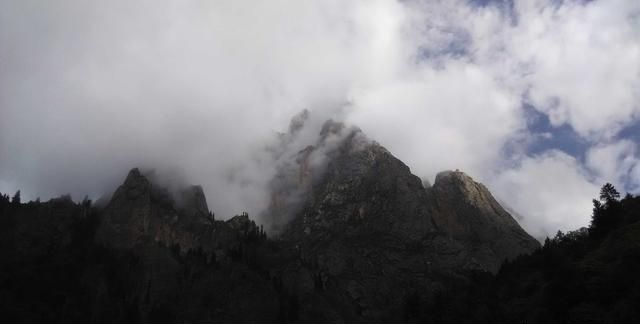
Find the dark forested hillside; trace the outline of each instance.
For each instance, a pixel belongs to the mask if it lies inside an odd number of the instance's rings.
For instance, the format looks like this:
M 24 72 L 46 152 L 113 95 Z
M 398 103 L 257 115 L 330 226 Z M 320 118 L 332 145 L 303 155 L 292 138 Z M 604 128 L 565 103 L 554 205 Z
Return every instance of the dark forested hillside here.
M 130 249 L 114 248 L 96 241 L 96 234 L 105 218 L 103 209 L 93 207 L 88 199 L 76 204 L 67 196 L 44 202 L 20 202 L 19 193 L 12 199 L 5 195 L 0 196 L 0 312 L 4 322 L 37 323 L 185 323 L 288 323 L 365 322 L 365 317 L 341 293 L 358 296 L 356 301 L 371 298 L 363 286 L 353 284 L 365 279 L 355 277 L 341 290 L 339 277 L 317 269 L 314 261 L 289 242 L 268 240 L 259 228 L 244 215 L 225 221 L 212 220 L 208 228 L 218 235 L 214 248 L 184 250 L 179 244 L 168 244 L 161 241 L 141 243 Z M 439 271 L 414 282 L 413 286 L 397 286 L 392 294 L 405 296 L 382 317 L 376 317 L 378 322 L 439 323 L 637 323 L 640 319 L 640 198 L 628 195 L 621 200 L 613 187 L 606 184 L 599 200 L 595 200 L 591 226 L 567 233 L 560 232 L 534 252 L 504 263 L 497 275 L 475 269 L 446 274 Z M 394 276 L 409 279 L 396 268 Z M 305 274 L 309 275 L 309 288 L 305 288 Z
M 259 322 L 263 319 L 280 319 L 284 322 L 290 322 L 292 312 L 289 307 L 290 301 L 260 266 L 262 258 L 269 258 L 274 251 L 284 260 L 288 257 L 287 251 L 281 251 L 276 243 L 267 244 L 265 234 L 245 215 L 237 216 L 226 222 L 213 220 L 208 228 L 218 232 L 220 253 L 229 256 L 222 260 L 216 260 L 216 254 L 197 249 L 182 252 L 179 244 L 168 246 L 162 242 L 145 242 L 132 249 L 119 249 L 97 242 L 96 234 L 102 222 L 104 210 L 92 207 L 90 200 L 75 204 L 68 196 L 44 202 L 31 202 L 23 204 L 3 196 L 0 201 L 0 321 L 7 323 L 154 323 Z
M 627 196 L 620 200 L 619 193 L 608 183 L 602 188 L 600 199 L 594 201 L 594 209 L 590 227 L 566 233 L 558 232 L 554 238 L 546 240 L 544 246 L 530 255 L 525 255 L 504 264 L 496 276 L 480 273 L 471 276 L 467 282 L 441 292 L 436 298 L 420 309 L 420 317 L 430 323 L 631 323 L 640 323 L 640 197 Z
M 328 119 L 323 125 L 314 144 L 299 151 L 295 139 L 298 119 L 282 138 L 282 148 L 273 152 L 281 163 L 270 187 L 273 203 L 261 218 L 265 226 L 271 227 L 272 238 L 245 213 L 225 221 L 215 219 L 200 185 L 170 189 L 158 182 L 155 173 L 131 169 L 121 186 L 97 209 L 87 198 L 76 204 L 68 195 L 45 202 L 22 203 L 19 191 L 12 199 L 3 194 L 0 205 L 0 313 L 11 322 L 36 323 L 159 323 L 393 323 L 420 319 L 419 309 L 438 292 L 466 279 L 470 271 L 496 272 L 504 260 L 536 250 L 540 246 L 495 200 L 488 189 L 461 171 L 439 173 L 434 186 L 426 188 L 407 166 L 382 146 L 366 137 L 360 130 Z

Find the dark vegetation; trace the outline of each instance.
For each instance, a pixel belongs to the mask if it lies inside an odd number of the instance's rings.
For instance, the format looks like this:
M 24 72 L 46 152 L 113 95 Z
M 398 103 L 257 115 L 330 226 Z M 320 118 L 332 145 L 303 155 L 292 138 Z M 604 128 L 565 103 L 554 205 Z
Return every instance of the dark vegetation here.
M 415 298 L 406 303 L 414 313 L 416 318 L 428 323 L 640 323 L 640 198 L 629 195 L 620 200 L 620 195 L 610 183 L 602 188 L 599 200 L 594 200 L 593 216 L 589 227 L 566 233 L 558 232 L 554 238 L 547 238 L 542 248 L 531 254 L 506 262 L 496 276 L 480 273 L 472 274 L 466 282 L 456 284 L 451 288 L 438 293 L 422 307 L 413 306 L 420 303 Z
M 0 317 L 4 323 L 186 323 L 217 322 L 300 323 L 299 311 L 302 306 L 298 297 L 273 270 L 280 264 L 293 264 L 299 256 L 276 241 L 268 240 L 262 229 L 240 229 L 235 240 L 223 247 L 231 260 L 217 260 L 216 254 L 196 250 L 181 252 L 179 246 L 149 245 L 142 251 L 115 250 L 96 243 L 94 237 L 100 222 L 100 209 L 94 208 L 88 198 L 76 204 L 67 195 L 45 202 L 33 201 L 22 204 L 19 191 L 14 196 L 0 195 Z M 434 291 L 408 291 L 403 301 L 404 321 L 410 323 L 640 323 L 640 197 L 626 195 L 622 200 L 614 187 L 607 183 L 595 203 L 590 227 L 566 233 L 559 232 L 534 253 L 506 262 L 496 276 L 483 272 L 470 272 L 466 278 L 448 279 L 447 284 Z M 327 283 L 319 276 L 313 284 L 321 294 Z M 212 221 L 214 227 L 224 222 Z
M 119 250 L 96 243 L 95 236 L 101 220 L 101 210 L 93 207 L 89 199 L 75 204 L 68 195 L 45 202 L 20 203 L 18 198 L 10 199 L 5 195 L 0 195 L 0 319 L 5 323 L 203 323 L 217 322 L 234 323 L 240 320 L 255 322 L 262 316 L 269 318 L 281 318 L 283 323 L 288 323 L 295 319 L 295 299 L 278 286 L 278 278 L 272 278 L 264 269 L 263 259 L 280 248 L 275 244 L 267 242 L 266 234 L 260 228 L 240 228 L 235 236 L 224 247 L 231 260 L 218 261 L 215 253 L 206 253 L 199 249 L 182 252 L 178 245 L 168 247 L 161 244 L 148 244 L 133 250 Z M 215 220 L 211 226 L 223 226 L 224 222 Z

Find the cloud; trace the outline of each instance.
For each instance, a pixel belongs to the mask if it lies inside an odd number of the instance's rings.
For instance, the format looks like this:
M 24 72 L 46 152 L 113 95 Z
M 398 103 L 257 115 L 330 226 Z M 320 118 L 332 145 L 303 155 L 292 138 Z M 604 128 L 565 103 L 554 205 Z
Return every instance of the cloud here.
M 636 1 L 594 1 L 586 4 L 576 1 L 567 1 L 555 6 L 545 0 L 516 2 L 520 20 L 508 43 L 508 51 L 518 60 L 529 65 L 529 74 L 524 77 L 529 87 L 528 95 L 533 105 L 549 116 L 552 123 L 556 125 L 567 123 L 583 136 L 610 137 L 640 114 L 640 33 L 640 3 Z
M 507 91 L 485 70 L 475 65 L 460 61 L 454 60 L 447 62 L 446 69 L 440 70 L 429 67 L 417 67 L 412 76 L 377 87 L 352 92 L 351 100 L 354 112 L 348 116 L 351 122 L 360 126 L 368 134 L 372 134 L 374 138 L 392 149 L 393 153 L 410 165 L 414 173 L 431 178 L 444 169 L 460 168 L 476 175 L 483 174 L 496 164 L 503 146 L 514 134 L 525 127 L 519 108 L 519 97 Z
M 187 3 L 172 1 L 159 5 L 153 1 L 130 2 L 126 1 L 102 2 L 68 1 L 54 5 L 34 2 L 2 1 L 0 11 L 0 56 L 2 60 L 0 139 L 0 178 L 23 185 L 32 195 L 49 196 L 64 192 L 97 194 L 119 182 L 127 169 L 135 165 L 163 168 L 184 168 L 190 182 L 203 182 L 213 208 L 227 216 L 244 209 L 256 212 L 251 184 L 229 181 L 229 170 L 244 169 L 248 175 L 269 174 L 270 170 L 255 170 L 245 165 L 273 132 L 285 128 L 289 118 L 300 109 L 330 106 L 342 98 L 356 53 L 377 42 L 373 21 L 359 22 L 354 15 L 371 16 L 358 9 L 362 4 L 345 7 L 334 2 L 279 1 L 272 3 L 198 1 Z M 386 9 L 371 8 L 379 13 Z
M 600 186 L 588 180 L 588 173 L 575 158 L 559 151 L 550 151 L 542 155 L 523 158 L 517 166 L 499 174 L 490 184 L 496 195 L 503 197 L 509 197 L 507 204 L 517 211 L 527 211 L 521 224 L 530 234 L 539 239 L 552 235 L 558 230 L 564 231 L 577 229 L 588 224 L 590 219 L 591 199 L 597 196 Z
M 354 1 L 164 1 L 59 1 L 55 3 L 0 0 L 0 184 L 4 187 L 20 184 L 26 198 L 49 197 L 68 192 L 79 198 L 88 192 L 94 198 L 116 186 L 132 166 L 163 169 L 185 176 L 185 182 L 202 184 L 211 207 L 221 219 L 245 210 L 256 216 L 268 203 L 267 186 L 277 167 L 263 152 L 287 126 L 291 116 L 305 108 L 321 119 L 331 117 L 356 124 L 408 164 L 418 176 L 430 178 L 440 170 L 459 168 L 486 183 L 507 203 L 524 215 L 529 228 L 538 231 L 586 225 L 593 183 L 612 176 L 639 179 L 640 167 L 622 158 L 609 161 L 601 150 L 615 140 L 619 129 L 637 120 L 640 85 L 640 4 L 633 0 L 591 1 L 532 0 L 506 5 L 491 1 L 481 6 L 465 0 L 435 1 L 358 0 Z M 541 137 L 531 132 L 523 104 L 527 104 L 548 117 L 553 126 L 569 125 L 591 146 L 587 164 L 554 151 L 533 155 L 527 149 Z M 576 202 L 575 208 L 560 216 L 569 206 L 549 198 L 542 186 L 569 189 L 567 204 Z M 566 173 L 570 179 L 538 179 L 545 171 Z M 312 135 L 302 137 L 300 145 L 312 144 Z M 620 185 L 638 188 L 637 179 Z M 624 143 L 626 156 L 637 156 Z
M 640 188 L 640 178 L 638 172 L 640 165 L 640 158 L 637 152 L 637 144 L 629 140 L 621 140 L 619 141 L 595 146 L 588 151 L 586 157 L 586 164 L 595 174 L 602 183 L 606 182 L 610 182 L 618 188 L 628 188 L 632 193 L 637 193 Z

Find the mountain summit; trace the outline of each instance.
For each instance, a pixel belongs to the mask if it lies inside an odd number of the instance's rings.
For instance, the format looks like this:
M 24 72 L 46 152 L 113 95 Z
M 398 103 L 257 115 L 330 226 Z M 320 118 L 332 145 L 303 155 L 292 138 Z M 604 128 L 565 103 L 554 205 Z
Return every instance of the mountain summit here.
M 512 259 L 521 254 L 527 253 L 532 251 L 540 246 L 539 242 L 523 230 L 517 222 L 496 200 L 484 185 L 475 181 L 462 171 L 444 171 L 437 175 L 433 187 L 427 189 L 428 197 L 432 213 L 432 218 L 438 229 L 455 239 L 467 243 L 475 256 L 484 266 L 487 270 L 497 271 L 504 259 Z
M 517 222 L 493 197 L 487 188 L 459 170 L 439 173 L 433 186 L 425 189 L 421 181 L 406 165 L 378 143 L 367 138 L 360 129 L 330 120 L 323 125 L 315 143 L 299 151 L 292 164 L 288 160 L 274 180 L 274 200 L 265 221 L 287 219 L 287 224 L 278 224 L 281 237 L 287 240 L 305 242 L 313 246 L 322 246 L 324 242 L 337 242 L 357 240 L 361 243 L 382 248 L 399 244 L 419 246 L 426 254 L 434 257 L 433 264 L 441 264 L 444 269 L 479 269 L 496 272 L 503 261 L 534 250 L 540 244 L 522 229 Z M 286 195 L 295 191 L 295 199 L 288 199 Z M 293 201 L 291 205 L 282 204 L 283 201 Z M 297 176 L 298 181 L 290 180 Z M 312 253 L 321 253 L 314 249 Z
M 301 321 L 323 323 L 338 318 L 348 322 L 378 322 L 399 317 L 408 293 L 414 291 L 436 293 L 449 278 L 464 278 L 472 271 L 497 272 L 504 260 L 531 252 L 539 246 L 498 203 L 486 187 L 459 170 L 439 173 L 434 185 L 426 188 L 407 166 L 378 143 L 368 138 L 360 129 L 331 120 L 319 124 L 315 134 L 308 131 L 309 113 L 305 112 L 293 119 L 288 133 L 279 135 L 279 145 L 271 149 L 278 170 L 270 183 L 271 204 L 260 218 L 275 240 L 266 240 L 264 232 L 244 214 L 227 221 L 214 221 L 200 186 L 190 186 L 173 193 L 155 184 L 136 169 L 131 170 L 106 207 L 96 237 L 97 241 L 119 250 L 132 250 L 142 258 L 144 266 L 139 270 L 144 281 L 160 287 L 151 297 L 158 301 L 172 297 L 166 292 L 181 287 L 172 277 L 172 271 L 157 273 L 150 270 L 156 268 L 179 269 L 185 255 L 204 254 L 207 263 L 213 260 L 217 275 L 230 280 L 229 284 L 242 285 L 235 272 L 252 278 L 252 293 L 269 300 L 280 300 L 280 316 L 300 316 Z M 247 271 L 252 270 L 275 283 L 274 290 L 267 287 Z M 261 316 L 268 318 L 273 315 L 273 307 L 265 304 Z M 171 247 L 177 254 L 177 261 L 157 246 Z M 237 320 L 245 315 L 235 315 L 228 318 Z M 239 267 L 238 260 L 250 268 Z M 239 296 L 231 301 L 243 303 Z
M 208 225 L 211 221 L 206 199 L 201 186 L 191 186 L 183 188 L 176 193 L 172 193 L 167 189 L 154 184 L 135 167 L 128 174 L 123 184 L 116 190 L 104 211 L 104 216 L 96 237 L 103 242 L 119 248 L 131 248 L 146 241 L 155 242 L 161 242 L 167 246 L 177 244 L 186 249 L 194 248 L 204 225 Z
M 4 307 L 22 320 L 28 315 L 40 322 L 86 322 L 87 317 L 98 323 L 399 323 L 416 317 L 422 304 L 434 305 L 450 287 L 471 282 L 477 273 L 497 272 L 504 260 L 534 251 L 539 246 L 497 202 L 486 187 L 459 170 L 439 173 L 433 186 L 425 187 L 403 162 L 358 129 L 332 120 L 317 124 L 312 131 L 308 128 L 309 114 L 305 112 L 294 119 L 288 133 L 279 135 L 277 144 L 269 150 L 278 167 L 269 186 L 272 202 L 259 219 L 268 230 L 264 230 L 244 213 L 227 220 L 215 220 L 200 185 L 165 189 L 153 174 L 145 174 L 135 167 L 130 171 L 104 208 L 91 207 L 90 200 L 76 205 L 69 198 L 39 203 L 0 205 L 10 215 L 3 218 L 1 245 L 7 261 L 2 267 L 11 281 L 3 281 L 4 287 L 26 287 L 24 291 L 13 289 L 7 300 L 29 300 L 29 304 L 17 303 L 21 307 Z M 22 272 L 34 270 L 47 275 L 25 277 Z M 64 297 L 64 308 L 50 301 Z

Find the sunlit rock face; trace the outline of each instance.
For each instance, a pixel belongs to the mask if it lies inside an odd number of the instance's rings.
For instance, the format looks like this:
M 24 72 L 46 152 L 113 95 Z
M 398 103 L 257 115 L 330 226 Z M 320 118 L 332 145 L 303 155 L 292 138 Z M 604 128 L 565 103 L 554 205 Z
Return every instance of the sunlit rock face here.
M 475 181 L 463 172 L 455 170 L 439 173 L 433 186 L 427 190 L 429 202 L 432 212 L 432 217 L 439 230 L 452 238 L 466 243 L 477 259 L 487 270 L 496 271 L 504 260 L 508 258 L 512 259 L 518 255 L 530 252 L 540 246 L 538 242 L 524 231 L 517 222 L 496 200 L 484 185 Z

